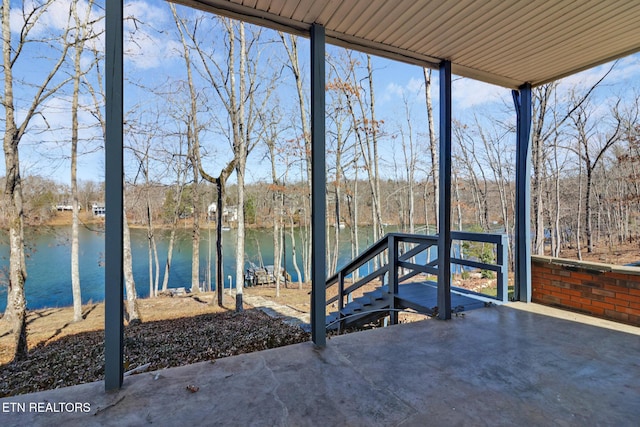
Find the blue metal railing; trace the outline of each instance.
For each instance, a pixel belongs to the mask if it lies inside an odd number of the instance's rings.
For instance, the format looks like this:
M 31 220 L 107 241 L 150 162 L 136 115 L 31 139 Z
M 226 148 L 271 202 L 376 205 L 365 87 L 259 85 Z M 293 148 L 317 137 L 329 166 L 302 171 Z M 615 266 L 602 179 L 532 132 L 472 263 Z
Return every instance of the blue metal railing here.
M 327 305 L 338 302 L 338 311 L 342 310 L 349 295 L 363 286 L 375 282 L 379 286 L 389 283 L 389 293 L 398 294 L 398 285 L 419 274 L 438 275 L 438 258 L 431 253 L 431 248 L 437 248 L 438 235 L 424 235 L 401 233 L 389 233 L 341 268 L 325 282 L 327 290 L 337 285 L 337 294 L 327 300 Z M 490 296 L 461 288 L 454 288 L 460 292 L 479 295 L 503 302 L 508 301 L 508 237 L 504 234 L 475 233 L 471 232 L 451 232 L 452 241 L 458 241 L 461 248 L 463 242 L 485 243 L 495 245 L 493 250 L 495 262 L 484 262 L 473 259 L 464 259 L 459 256 L 450 258 L 453 265 L 496 272 L 497 282 L 496 297 Z M 380 266 L 372 272 L 360 277 L 361 268 L 372 262 L 376 257 Z M 352 282 L 346 286 L 349 276 Z

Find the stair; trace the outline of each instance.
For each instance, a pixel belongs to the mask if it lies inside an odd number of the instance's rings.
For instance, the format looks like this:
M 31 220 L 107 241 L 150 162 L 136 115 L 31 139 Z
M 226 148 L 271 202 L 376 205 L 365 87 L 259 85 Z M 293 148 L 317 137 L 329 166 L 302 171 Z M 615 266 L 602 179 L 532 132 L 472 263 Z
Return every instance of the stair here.
M 337 311 L 329 314 L 326 319 L 326 327 L 327 331 L 337 330 L 341 328 L 360 327 L 366 324 L 380 319 L 388 315 L 388 310 L 391 304 L 392 297 L 387 291 L 387 287 L 383 286 L 373 291 L 369 292 L 345 305 L 339 314 Z
M 422 275 L 438 276 L 438 260 L 430 257 L 429 249 L 438 245 L 439 237 L 430 235 L 399 233 L 389 233 L 366 249 L 326 280 L 326 289 L 337 287 L 338 289 L 328 301 L 334 308 L 336 302 L 364 286 L 376 286 L 382 283 L 393 283 L 397 295 L 390 295 L 388 286 L 382 286 L 348 303 L 338 312 L 330 313 L 326 318 L 325 326 L 328 331 L 361 326 L 388 316 L 391 309 L 398 310 L 410 309 L 431 316 L 436 314 L 440 300 L 437 285 L 433 282 L 415 280 Z M 450 293 L 452 299 L 441 302 L 447 305 L 443 311 L 447 318 L 454 310 L 476 308 L 486 305 L 487 298 L 491 301 L 506 302 L 508 294 L 507 255 L 507 235 L 458 232 L 451 232 L 451 239 L 456 240 L 488 243 L 494 245 L 497 254 L 502 254 L 500 263 L 483 263 L 478 260 L 451 258 L 451 262 L 464 266 L 479 269 L 490 269 L 498 272 L 498 295 L 495 299 L 477 295 L 467 291 L 458 292 L 455 288 L 444 290 Z M 370 271 L 368 263 L 381 256 L 382 261 L 378 267 Z M 397 316 L 391 316 L 391 323 L 398 322 Z M 366 273 L 360 274 L 359 270 L 366 266 Z

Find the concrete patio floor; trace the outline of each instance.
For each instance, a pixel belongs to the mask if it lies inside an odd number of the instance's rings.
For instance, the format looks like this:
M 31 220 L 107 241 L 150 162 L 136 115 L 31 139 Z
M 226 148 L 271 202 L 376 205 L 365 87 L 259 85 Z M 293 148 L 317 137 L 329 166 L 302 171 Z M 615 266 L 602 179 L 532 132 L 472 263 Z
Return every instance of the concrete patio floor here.
M 514 303 L 472 311 L 449 321 L 428 320 L 331 338 L 323 350 L 308 343 L 127 377 L 120 392 L 105 393 L 102 382 L 8 398 L 0 399 L 0 425 L 5 426 L 84 426 L 97 425 L 130 426 L 151 424 L 173 426 L 227 425 L 232 426 L 359 426 L 392 425 L 423 426 L 435 425 L 582 426 L 598 425 L 637 426 L 640 419 L 640 329 L 533 304 Z M 72 407 L 63 403 L 86 403 L 81 412 L 64 412 Z M 194 393 L 188 390 L 189 386 L 198 387 Z M 54 413 L 37 411 L 58 410 Z

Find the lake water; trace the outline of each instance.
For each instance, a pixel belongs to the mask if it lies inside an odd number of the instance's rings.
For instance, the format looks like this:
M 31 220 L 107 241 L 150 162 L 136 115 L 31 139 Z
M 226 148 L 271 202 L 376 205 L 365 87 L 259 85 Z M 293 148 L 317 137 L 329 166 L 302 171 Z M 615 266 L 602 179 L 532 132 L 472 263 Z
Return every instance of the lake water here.
M 49 227 L 37 230 L 31 229 L 26 230 L 25 239 L 28 245 L 27 256 L 27 280 L 25 287 L 28 309 L 67 306 L 72 304 L 70 273 L 70 244 L 71 226 L 65 227 Z M 104 297 L 104 232 L 80 228 L 80 275 L 83 303 L 102 301 Z M 169 287 L 190 287 L 191 277 L 191 242 L 189 229 L 179 229 L 173 256 Z M 149 295 L 149 274 L 146 230 L 131 229 L 133 268 L 138 296 L 145 297 Z M 265 265 L 273 264 L 273 240 L 271 230 L 257 230 L 251 229 L 246 231 L 245 269 L 252 262 L 259 265 L 261 257 Z M 229 287 L 229 274 L 235 287 L 235 230 L 223 231 L 223 243 L 225 287 Z M 156 231 L 159 260 L 161 266 L 160 287 L 166 259 L 169 231 Z M 201 281 L 205 280 L 208 248 L 208 234 L 206 229 L 201 229 L 200 265 Z M 345 264 L 350 258 L 349 229 L 341 230 L 341 241 L 339 265 Z M 293 281 L 298 281 L 293 267 L 290 240 L 287 235 L 286 244 L 287 249 L 286 264 Z M 371 228 L 362 227 L 359 232 L 361 237 L 360 248 L 364 249 L 372 243 Z M 7 271 L 9 251 L 5 240 L 0 246 L 0 269 Z M 0 313 L 6 308 L 6 286 L 0 286 Z M 298 234 L 297 239 L 298 265 L 302 271 L 301 242 Z M 212 277 L 215 278 L 215 240 L 212 240 Z M 210 234 L 215 239 L 215 229 Z

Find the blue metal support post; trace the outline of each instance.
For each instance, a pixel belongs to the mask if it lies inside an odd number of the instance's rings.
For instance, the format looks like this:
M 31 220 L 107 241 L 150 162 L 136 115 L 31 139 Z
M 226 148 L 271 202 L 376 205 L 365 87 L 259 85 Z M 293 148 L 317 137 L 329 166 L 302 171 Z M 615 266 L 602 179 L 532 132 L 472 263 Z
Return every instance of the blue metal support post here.
M 106 99 L 105 118 L 106 122 L 105 163 L 106 174 L 105 203 L 106 207 L 105 218 L 105 385 L 106 391 L 120 389 L 123 379 L 123 0 L 107 0 L 105 24 L 106 32 L 106 56 L 105 60 L 106 78 Z
M 437 296 L 438 306 L 438 318 L 444 320 L 451 318 L 451 179 L 452 127 L 451 65 L 451 61 L 443 61 L 440 65 L 439 73 L 440 95 L 440 112 L 439 135 L 440 139 L 439 150 L 439 190 L 438 271 L 438 292 Z
M 344 271 L 340 270 L 338 273 L 338 318 L 341 319 L 343 318 L 344 300 Z M 338 332 L 340 334 L 344 327 L 344 321 L 340 320 Z
M 314 23 L 310 28 L 311 66 L 311 135 L 312 183 L 312 261 L 311 270 L 312 280 L 311 303 L 311 315 L 312 341 L 319 346 L 326 346 L 326 248 L 325 234 L 326 226 L 326 193 L 325 126 L 325 30 L 323 26 Z
M 531 247 L 530 192 L 531 156 L 530 135 L 532 115 L 532 107 L 531 84 L 526 84 L 512 92 L 517 115 L 516 177 L 516 204 L 515 227 L 515 292 L 514 299 L 518 301 L 531 302 Z
M 399 288 L 398 260 L 398 240 L 394 234 L 390 234 L 388 237 L 388 249 L 389 269 L 389 280 L 388 287 L 391 298 L 389 316 L 390 324 L 394 325 L 398 323 L 398 313 L 396 310 L 396 299 L 398 296 Z
M 508 302 L 508 263 L 509 259 L 508 252 L 509 246 L 507 233 L 501 236 L 501 243 L 497 245 L 496 263 L 501 266 L 501 268 L 497 275 L 497 299 L 503 302 Z

